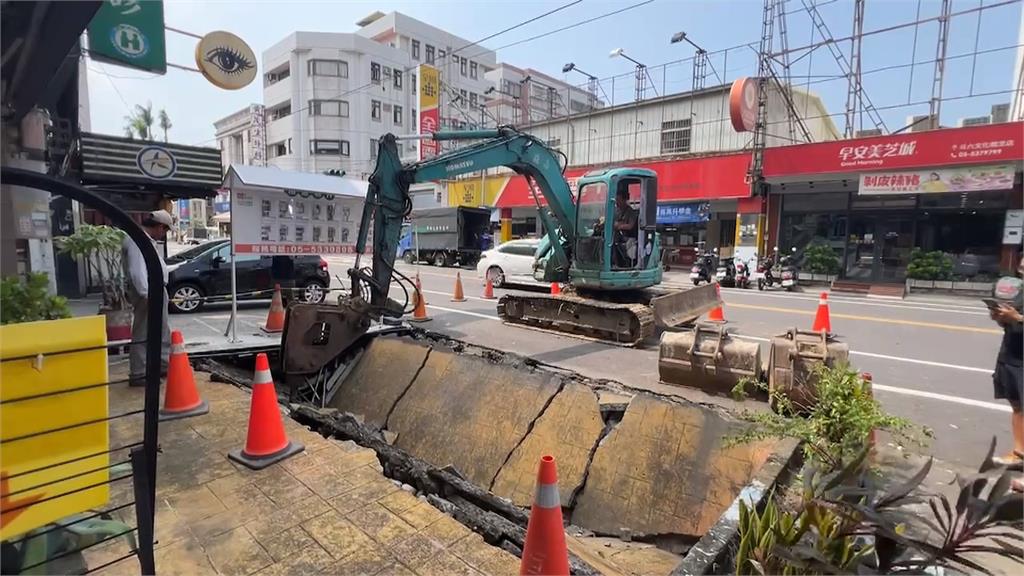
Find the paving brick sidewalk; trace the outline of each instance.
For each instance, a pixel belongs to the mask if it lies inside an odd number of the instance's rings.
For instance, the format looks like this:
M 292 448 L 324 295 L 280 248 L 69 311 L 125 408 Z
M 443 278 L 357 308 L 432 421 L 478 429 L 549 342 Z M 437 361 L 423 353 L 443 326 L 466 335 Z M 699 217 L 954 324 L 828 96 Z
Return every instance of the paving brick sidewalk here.
M 195 373 L 202 396 L 210 403 L 210 414 L 161 424 L 156 527 L 156 567 L 159 574 L 228 575 L 320 574 L 518 574 L 518 558 L 483 541 L 481 537 L 421 499 L 405 491 L 383 475 L 375 454 L 352 443 L 326 439 L 285 418 L 289 438 L 307 446 L 303 453 L 261 471 L 253 471 L 227 460 L 226 453 L 244 445 L 250 396 L 248 392 L 227 384 L 210 383 L 207 374 Z M 120 539 L 85 552 L 89 566 L 99 566 L 127 553 L 127 543 Z M 111 387 L 111 413 L 140 406 L 142 391 L 119 386 Z M 140 421 L 113 421 L 110 440 L 115 445 L 124 438 L 138 438 Z M 104 568 L 100 574 L 138 574 L 138 561 L 133 557 Z M 126 496 L 132 487 L 125 482 L 112 485 L 113 497 Z M 111 379 L 122 377 L 127 367 L 120 365 L 112 367 Z M 128 509 L 123 520 L 134 525 L 133 514 Z

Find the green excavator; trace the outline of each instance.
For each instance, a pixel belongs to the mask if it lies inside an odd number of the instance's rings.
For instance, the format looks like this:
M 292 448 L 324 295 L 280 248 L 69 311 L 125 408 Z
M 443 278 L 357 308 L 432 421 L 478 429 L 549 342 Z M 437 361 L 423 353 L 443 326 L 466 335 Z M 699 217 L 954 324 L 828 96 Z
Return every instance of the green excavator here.
M 567 163 L 563 154 L 534 137 L 508 126 L 492 130 L 432 133 L 434 141 L 466 140 L 469 145 L 424 161 L 403 165 L 399 153 L 398 138 L 390 134 L 381 137 L 375 169 L 371 175 L 356 243 L 356 264 L 349 272 L 352 294 L 339 300 L 339 307 L 300 305 L 290 307 L 283 348 L 309 360 L 298 363 L 310 369 L 330 356 L 330 349 L 347 346 L 369 328 L 369 319 L 396 319 L 409 312 L 413 282 L 394 267 L 402 223 L 413 208 L 408 188 L 415 183 L 443 180 L 490 168 L 505 167 L 527 178 L 546 233 L 536 256 L 535 278 L 567 285 L 562 294 L 514 293 L 501 296 L 497 306 L 500 317 L 507 323 L 634 347 L 655 334 L 655 326 L 673 327 L 692 322 L 720 302 L 714 285 L 682 290 L 658 289 L 662 276 L 659 235 L 656 231 L 657 177 L 652 170 L 625 167 L 595 170 L 579 178 L 576 191 L 571 190 L 563 174 Z M 347 335 L 318 350 L 308 348 L 326 340 L 330 324 Z M 405 297 L 404 303 L 390 297 L 395 284 Z M 361 267 L 367 252 L 372 252 L 372 266 Z M 324 308 L 336 308 L 331 321 Z M 627 230 L 615 222 L 630 222 Z

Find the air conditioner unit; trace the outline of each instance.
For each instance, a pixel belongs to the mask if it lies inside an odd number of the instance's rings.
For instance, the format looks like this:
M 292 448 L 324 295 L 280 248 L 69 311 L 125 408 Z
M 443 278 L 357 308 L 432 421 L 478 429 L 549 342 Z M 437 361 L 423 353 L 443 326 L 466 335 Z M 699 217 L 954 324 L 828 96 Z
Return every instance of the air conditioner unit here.
M 878 136 L 882 135 L 882 130 L 877 128 L 873 129 L 869 129 L 861 130 L 855 132 L 855 137 L 860 138 L 865 137 L 869 137 Z
M 979 116 L 975 117 L 963 118 L 958 121 L 958 126 L 961 127 L 983 125 L 991 124 L 992 120 L 990 116 Z
M 1009 121 L 1010 105 L 1009 103 L 1004 103 L 991 106 L 991 123 L 1004 123 Z
M 906 125 L 910 126 L 909 131 L 912 132 L 918 132 L 930 130 L 936 128 L 938 123 L 935 118 L 928 115 L 915 115 L 907 117 Z

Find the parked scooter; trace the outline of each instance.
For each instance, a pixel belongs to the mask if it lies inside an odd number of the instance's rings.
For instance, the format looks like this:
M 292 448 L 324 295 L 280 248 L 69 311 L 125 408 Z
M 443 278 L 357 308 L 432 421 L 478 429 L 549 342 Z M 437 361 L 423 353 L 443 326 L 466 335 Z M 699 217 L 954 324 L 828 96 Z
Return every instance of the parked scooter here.
M 795 260 L 796 247 L 792 247 L 791 254 L 782 257 L 779 262 L 781 269 L 781 285 L 788 291 L 792 291 L 796 288 L 798 281 L 798 269 Z
M 696 286 L 703 282 L 710 283 L 712 278 L 712 271 L 715 267 L 715 260 L 717 257 L 717 248 L 712 252 L 705 251 L 701 254 L 699 245 L 695 250 L 698 255 L 691 269 L 690 278 L 691 282 Z
M 763 290 L 770 287 L 779 281 L 772 272 L 775 265 L 778 254 L 778 247 L 773 248 L 773 252 L 759 261 L 754 276 L 758 290 Z
M 736 260 L 735 267 L 735 278 L 734 282 L 736 287 L 739 288 L 745 289 L 749 288 L 750 282 L 750 269 L 748 261 Z
M 720 259 L 716 272 L 716 279 L 719 284 L 723 286 L 735 286 L 736 276 L 736 271 L 733 258 Z

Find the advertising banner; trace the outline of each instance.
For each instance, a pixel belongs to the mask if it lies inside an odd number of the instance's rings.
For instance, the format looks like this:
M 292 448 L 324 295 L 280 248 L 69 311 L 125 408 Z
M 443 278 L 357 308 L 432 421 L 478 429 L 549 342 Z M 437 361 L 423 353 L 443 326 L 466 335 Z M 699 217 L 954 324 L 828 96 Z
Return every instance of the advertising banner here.
M 88 29 L 90 56 L 96 59 L 127 67 L 163 74 L 166 70 L 166 53 L 163 4 L 162 0 L 105 0 L 90 23 Z
M 437 131 L 440 125 L 439 106 L 440 78 L 438 69 L 427 65 L 419 65 L 418 70 L 419 83 L 418 90 L 418 130 L 420 134 L 431 134 Z M 422 160 L 439 155 L 440 144 L 432 140 L 418 140 L 419 159 Z
M 1008 123 L 939 130 L 768 148 L 764 152 L 764 174 L 766 178 L 783 177 L 812 174 L 849 174 L 865 171 L 900 170 L 1011 162 L 1019 162 L 1024 155 L 1024 122 Z
M 695 203 L 659 204 L 657 207 L 657 224 L 677 224 L 707 222 L 709 219 L 709 207 L 708 203 L 698 202 Z
M 231 202 L 232 235 L 235 245 L 235 252 L 241 254 L 339 254 L 353 252 L 364 199 L 358 197 L 321 193 L 263 190 L 236 190 Z
M 869 195 L 924 193 L 963 192 L 1010 189 L 1013 187 L 1015 166 L 1011 164 L 998 165 L 966 166 L 965 167 L 915 171 L 884 172 L 861 174 L 858 195 Z

